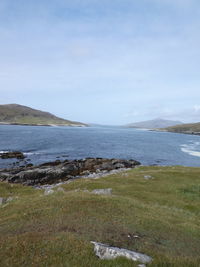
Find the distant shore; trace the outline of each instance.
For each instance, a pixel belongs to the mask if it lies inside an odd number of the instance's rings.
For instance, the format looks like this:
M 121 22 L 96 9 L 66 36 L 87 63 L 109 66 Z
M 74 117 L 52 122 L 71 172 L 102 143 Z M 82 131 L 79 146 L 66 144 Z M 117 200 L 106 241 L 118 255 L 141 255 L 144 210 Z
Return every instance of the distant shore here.
M 3 125 L 15 125 L 36 126 L 75 126 L 80 127 L 87 126 L 87 124 L 77 121 L 73 121 L 64 119 L 56 116 L 51 113 L 31 108 L 30 107 L 17 104 L 8 104 L 4 105 L 0 105 L 0 124 Z
M 181 134 L 196 135 L 200 135 L 200 132 L 188 131 L 172 131 L 164 129 L 149 129 L 149 131 L 160 132 L 174 133 Z
M 61 124 L 39 124 L 23 123 L 14 123 L 0 122 L 0 125 L 11 125 L 26 126 L 43 126 L 54 127 L 58 126 L 69 127 L 89 127 L 86 125 L 82 125 L 66 124 L 67 125 Z

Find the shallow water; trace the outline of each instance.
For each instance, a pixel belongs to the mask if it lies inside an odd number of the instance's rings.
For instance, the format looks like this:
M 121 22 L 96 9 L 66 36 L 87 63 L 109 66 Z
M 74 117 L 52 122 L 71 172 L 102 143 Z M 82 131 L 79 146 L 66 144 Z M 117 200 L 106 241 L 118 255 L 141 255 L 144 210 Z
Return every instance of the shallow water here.
M 0 151 L 18 150 L 24 152 L 31 163 L 36 164 L 51 161 L 58 159 L 62 160 L 67 159 L 77 159 L 89 157 L 121 158 L 128 159 L 134 159 L 139 161 L 145 165 L 151 165 L 155 164 L 162 165 L 173 165 L 200 166 L 200 136 L 160 132 L 156 132 L 118 127 L 87 127 L 83 128 L 73 127 L 50 127 L 22 126 L 0 125 Z M 8 167 L 17 159 L 7 160 L 0 159 L 0 167 Z

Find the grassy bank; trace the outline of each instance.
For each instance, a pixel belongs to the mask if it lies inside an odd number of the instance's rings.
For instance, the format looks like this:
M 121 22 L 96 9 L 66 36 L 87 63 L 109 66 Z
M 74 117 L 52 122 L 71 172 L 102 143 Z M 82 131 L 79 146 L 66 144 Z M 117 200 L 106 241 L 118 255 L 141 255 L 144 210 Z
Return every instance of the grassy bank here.
M 191 123 L 189 124 L 183 124 L 170 127 L 160 129 L 161 131 L 165 131 L 170 132 L 178 133 L 193 134 L 200 135 L 200 123 Z
M 170 167 L 140 167 L 127 172 L 110 176 L 96 180 L 88 179 L 81 179 L 69 184 L 63 185 L 64 192 L 56 192 L 45 197 L 42 190 L 37 190 L 27 187 L 2 183 L 0 185 L 0 197 L 17 197 L 10 203 L 0 207 L 0 266 L 82 266 L 86 267 L 101 266 L 137 266 L 137 264 L 124 258 L 106 261 L 98 260 L 93 251 L 93 246 L 90 241 L 96 241 L 141 252 L 153 257 L 153 262 L 147 266 L 200 266 L 200 209 L 199 205 L 200 197 L 200 168 Z M 86 189 L 90 191 L 103 188 L 113 188 L 112 196 L 95 195 L 82 191 Z M 143 176 L 151 176 L 152 178 L 146 180 Z

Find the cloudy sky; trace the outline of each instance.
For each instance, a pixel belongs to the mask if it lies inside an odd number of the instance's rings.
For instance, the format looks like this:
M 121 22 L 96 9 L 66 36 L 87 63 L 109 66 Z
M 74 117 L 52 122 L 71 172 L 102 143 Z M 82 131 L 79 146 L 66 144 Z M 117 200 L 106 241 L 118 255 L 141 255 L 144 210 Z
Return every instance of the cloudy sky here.
M 178 119 L 185 122 L 200 121 L 200 0 L 71 0 L 0 0 L 0 104 L 17 103 L 48 111 L 67 119 L 106 124 L 122 124 L 159 117 L 167 119 Z

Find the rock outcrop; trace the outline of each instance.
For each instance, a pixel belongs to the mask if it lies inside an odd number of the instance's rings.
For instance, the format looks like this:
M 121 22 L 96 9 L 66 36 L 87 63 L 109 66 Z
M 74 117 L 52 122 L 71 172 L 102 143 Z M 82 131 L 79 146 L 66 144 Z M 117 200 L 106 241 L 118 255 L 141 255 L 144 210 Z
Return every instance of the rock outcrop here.
M 25 157 L 23 153 L 19 151 L 12 151 L 10 152 L 1 152 L 0 154 L 0 158 L 4 159 L 15 158 L 20 159 L 24 159 Z
M 140 165 L 140 163 L 134 160 L 109 159 L 99 158 L 86 158 L 88 159 L 76 160 L 67 160 L 62 162 L 58 160 L 54 162 L 46 163 L 38 166 L 28 167 L 21 167 L 10 169 L 4 169 L 0 170 L 0 181 L 6 181 L 12 183 L 20 183 L 24 185 L 28 185 L 32 186 L 58 183 L 72 179 L 78 176 L 85 176 L 85 174 L 89 175 L 93 173 L 96 173 L 120 169 L 121 168 L 133 168 L 137 165 Z

